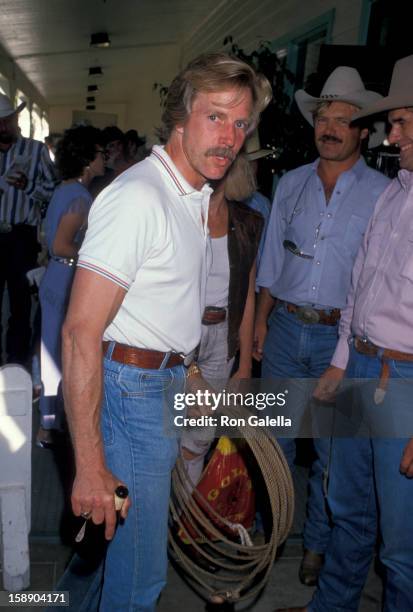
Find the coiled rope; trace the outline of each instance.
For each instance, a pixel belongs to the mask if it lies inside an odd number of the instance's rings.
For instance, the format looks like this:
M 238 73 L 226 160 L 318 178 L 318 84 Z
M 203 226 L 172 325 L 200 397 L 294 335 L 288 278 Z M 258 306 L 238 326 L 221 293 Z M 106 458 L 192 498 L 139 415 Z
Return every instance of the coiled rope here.
M 239 438 L 244 438 L 258 465 L 267 490 L 272 516 L 272 533 L 268 542 L 258 546 L 253 546 L 248 533 L 242 525 L 231 523 L 215 511 L 189 480 L 183 461 L 179 458 L 172 475 L 172 492 L 170 506 L 171 525 L 169 531 L 169 541 L 170 549 L 191 582 L 194 589 L 202 596 L 215 603 L 239 601 L 256 596 L 263 588 L 268 581 L 278 548 L 287 537 L 292 525 L 294 513 L 294 488 L 290 470 L 283 453 L 275 439 L 266 429 L 247 425 L 238 426 Z M 185 534 L 185 538 L 193 549 L 214 571 L 204 570 L 205 563 L 199 564 L 187 554 L 178 533 L 181 529 Z M 246 419 L 250 414 L 240 407 L 226 407 L 225 413 L 237 420 Z M 231 542 L 216 526 L 217 522 L 230 528 L 238 535 L 241 543 Z M 190 531 L 197 533 L 196 540 L 192 537 Z M 215 524 L 209 519 L 212 515 Z

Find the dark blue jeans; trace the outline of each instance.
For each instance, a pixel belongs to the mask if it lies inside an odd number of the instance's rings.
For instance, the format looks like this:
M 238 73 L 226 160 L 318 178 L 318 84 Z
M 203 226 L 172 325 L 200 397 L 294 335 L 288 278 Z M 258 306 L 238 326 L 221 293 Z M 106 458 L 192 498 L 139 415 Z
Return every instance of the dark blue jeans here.
M 312 384 L 305 384 L 304 379 L 317 379 L 329 366 L 337 341 L 337 326 L 329 326 L 318 324 L 304 324 L 292 313 L 288 313 L 284 305 L 278 305 L 270 317 L 269 327 L 263 351 L 262 374 L 263 379 L 277 378 L 284 379 L 289 392 L 288 399 L 288 415 L 293 419 L 293 428 L 289 438 L 277 438 L 291 469 L 293 469 L 296 454 L 295 437 L 299 437 L 304 418 L 308 418 L 311 399 Z M 328 462 L 330 443 L 329 437 L 317 437 L 317 429 L 314 429 L 314 445 L 317 457 L 313 463 L 310 476 L 307 510 L 307 518 L 304 529 L 304 547 L 321 554 L 326 550 L 330 534 L 330 528 L 323 488 L 323 481 Z
M 413 481 L 400 473 L 399 466 L 408 438 L 390 437 L 392 430 L 399 433 L 403 428 L 406 435 L 412 436 L 411 418 L 406 414 L 413 411 L 413 363 L 389 361 L 391 381 L 383 403 L 374 403 L 374 393 L 381 367 L 380 358 L 358 354 L 352 347 L 346 377 L 350 379 L 376 379 L 358 389 L 356 384 L 350 400 L 353 418 L 365 426 L 365 430 L 378 433 L 377 437 L 334 438 L 332 446 L 328 498 L 333 527 L 324 565 L 319 581 L 319 587 L 309 608 L 313 612 L 357 612 L 361 594 L 374 553 L 378 527 L 381 535 L 380 559 L 386 569 L 384 612 L 410 612 L 413 608 Z M 340 427 L 341 409 L 339 401 L 337 407 L 337 435 L 341 435 Z

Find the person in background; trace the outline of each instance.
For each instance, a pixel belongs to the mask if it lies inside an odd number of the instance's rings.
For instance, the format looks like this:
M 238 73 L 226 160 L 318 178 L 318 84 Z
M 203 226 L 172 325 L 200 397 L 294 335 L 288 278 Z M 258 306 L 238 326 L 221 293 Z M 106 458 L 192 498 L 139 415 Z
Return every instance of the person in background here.
M 46 144 L 20 135 L 18 123 L 18 113 L 26 106 L 24 102 L 15 109 L 7 96 L 0 94 L 0 276 L 0 340 L 2 336 L 1 322 L 2 318 L 1 307 L 6 283 L 10 308 L 10 315 L 6 337 L 6 362 L 28 365 L 31 349 L 31 295 L 26 273 L 36 267 L 39 249 L 38 234 L 42 212 L 46 207 L 53 193 L 57 181 L 54 166 L 50 159 Z M 0 364 L 1 360 L 1 342 L 0 344 Z
M 255 190 L 255 179 L 247 157 L 241 153 L 233 164 L 226 177 L 217 184 L 211 197 L 208 218 L 208 226 L 211 240 L 212 262 L 207 276 L 206 293 L 206 307 L 203 314 L 201 339 L 196 360 L 200 375 L 213 387 L 219 384 L 225 384 L 231 375 L 236 355 L 239 350 L 239 361 L 237 369 L 232 375 L 232 379 L 247 379 L 251 378 L 253 333 L 255 302 L 256 257 L 264 222 L 261 215 L 242 202 Z M 213 429 L 206 429 L 206 436 L 200 438 L 193 432 L 184 433 L 181 444 L 181 451 L 191 483 L 196 485 L 200 479 L 206 455 L 211 443 L 214 433 Z M 191 382 L 195 383 L 195 375 Z
M 55 158 L 57 144 L 62 137 L 62 134 L 58 133 L 52 133 L 47 136 L 46 136 L 44 140 L 49 152 L 50 159 L 54 162 Z
M 104 175 L 104 152 L 101 133 L 98 129 L 87 126 L 79 126 L 66 131 L 62 139 L 58 143 L 56 153 L 56 164 L 62 182 L 56 189 L 49 205 L 45 221 L 46 241 L 50 258 L 39 289 L 41 312 L 41 365 L 42 391 L 40 398 L 41 423 L 36 439 L 37 447 L 48 448 L 53 442 L 53 430 L 61 430 L 64 411 L 61 390 L 61 331 L 67 307 L 79 249 L 86 229 L 88 214 L 92 199 L 87 187 L 94 177 Z
M 103 141 L 105 148 L 105 167 L 113 171 L 113 175 L 112 180 L 124 170 L 128 167 L 124 154 L 124 133 L 116 126 L 108 126 L 102 130 Z
M 264 226 L 261 237 L 257 257 L 257 270 L 259 267 L 260 263 L 265 241 L 265 237 L 271 210 L 271 204 L 269 199 L 257 190 L 257 185 L 255 184 L 254 192 L 244 201 L 251 208 L 259 212 L 262 216 L 264 220 Z M 273 150 L 268 148 L 262 149 L 260 143 L 258 130 L 256 130 L 246 143 L 245 150 L 246 157 L 250 164 L 256 182 L 258 171 L 259 160 L 269 156 L 273 154 Z M 257 292 L 259 290 L 257 285 Z
M 125 145 L 125 135 L 117 126 L 110 126 L 102 129 L 102 136 L 105 152 L 105 171 L 103 177 L 97 177 L 91 182 L 90 189 L 93 199 L 116 178 L 126 170 L 136 163 L 135 159 L 129 155 L 128 149 Z
M 353 389 L 350 401 L 348 391 L 343 396 L 348 413 L 361 415 L 369 425 L 368 434 L 343 437 L 342 430 L 333 438 L 328 493 L 327 497 L 332 519 L 332 532 L 318 586 L 310 603 L 305 607 L 288 608 L 278 612 L 357 612 L 362 591 L 375 553 L 378 531 L 380 535 L 380 560 L 386 572 L 382 610 L 390 612 L 410 612 L 413 608 L 413 464 L 412 409 L 413 353 L 413 260 L 412 245 L 413 203 L 413 54 L 395 63 L 388 96 L 370 104 L 354 117 L 359 120 L 387 110 L 391 129 L 387 141 L 400 149 L 400 171 L 377 202 L 353 268 L 351 286 L 340 324 L 338 342 L 329 367 L 321 377 L 314 394 L 319 401 L 331 401 L 344 377 Z M 336 409 L 338 419 L 346 413 Z M 361 380 L 364 390 L 360 391 Z
M 295 437 L 300 437 L 301 426 L 307 421 L 306 409 L 310 405 L 309 380 L 318 378 L 329 364 L 336 344 L 341 309 L 345 307 L 354 261 L 376 201 L 390 181 L 387 177 L 368 167 L 361 154 L 362 147 L 370 137 L 370 146 L 379 145 L 384 137 L 384 130 L 369 133 L 369 125 L 352 125 L 352 119 L 356 112 L 382 96 L 366 89 L 357 70 L 341 65 L 331 73 L 324 85 L 319 97 L 312 97 L 303 90 L 296 91 L 296 100 L 303 115 L 314 127 L 315 142 L 320 159 L 286 173 L 279 181 L 272 208 L 257 280 L 261 288 L 257 307 L 255 357 L 262 360 L 262 378 L 267 381 L 274 379 L 289 387 L 289 404 L 293 426 L 289 432 L 290 437 L 277 437 L 289 464 L 293 469 L 296 452 Z M 330 446 L 330 438 L 318 436 L 317 425 L 313 420 L 314 445 L 316 456 L 310 473 L 307 518 L 304 529 L 304 554 L 299 573 L 301 583 L 310 586 L 316 583 L 330 535 L 330 524 L 324 496 L 324 483 Z
M 131 129 L 126 132 L 124 136 L 123 143 L 124 155 L 125 159 L 130 161 L 134 160 L 135 163 L 144 159 L 151 152 L 145 147 L 146 141 L 146 137 L 140 137 L 138 133 L 135 129 Z

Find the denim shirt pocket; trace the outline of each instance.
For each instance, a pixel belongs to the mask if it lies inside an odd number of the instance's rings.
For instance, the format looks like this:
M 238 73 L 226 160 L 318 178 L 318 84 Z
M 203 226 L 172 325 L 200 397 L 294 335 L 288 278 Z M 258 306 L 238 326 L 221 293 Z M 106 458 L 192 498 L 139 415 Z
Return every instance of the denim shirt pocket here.
M 348 222 L 344 237 L 344 246 L 352 255 L 356 255 L 361 243 L 367 226 L 368 220 L 363 217 L 352 214 Z

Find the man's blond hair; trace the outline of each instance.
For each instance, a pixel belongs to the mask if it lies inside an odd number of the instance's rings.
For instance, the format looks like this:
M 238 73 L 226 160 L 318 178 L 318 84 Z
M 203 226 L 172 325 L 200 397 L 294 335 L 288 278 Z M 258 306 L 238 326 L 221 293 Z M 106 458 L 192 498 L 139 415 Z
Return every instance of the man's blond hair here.
M 248 133 L 252 132 L 258 123 L 260 114 L 270 102 L 272 95 L 271 87 L 265 76 L 256 73 L 254 69 L 246 63 L 238 59 L 223 53 L 215 53 L 211 54 L 204 54 L 190 62 L 186 68 L 174 79 L 169 88 L 162 117 L 162 126 L 157 132 L 162 142 L 166 142 L 171 135 L 174 128 L 178 125 L 182 125 L 191 111 L 193 100 L 198 92 L 211 92 L 220 91 L 230 88 L 249 88 L 251 92 L 253 101 L 253 110 L 250 124 L 248 128 Z

